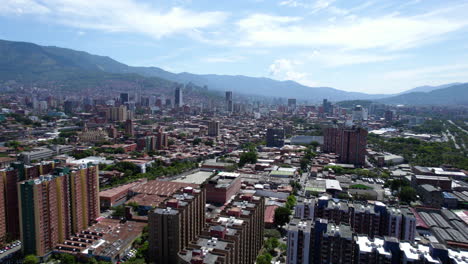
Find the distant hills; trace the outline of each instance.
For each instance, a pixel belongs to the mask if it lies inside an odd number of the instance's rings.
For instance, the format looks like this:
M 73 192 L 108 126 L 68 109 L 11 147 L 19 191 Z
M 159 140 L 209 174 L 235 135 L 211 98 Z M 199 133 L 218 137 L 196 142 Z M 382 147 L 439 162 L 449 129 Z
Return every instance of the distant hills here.
M 58 83 L 57 87 L 64 89 L 74 89 L 82 87 L 99 87 L 104 83 L 117 80 L 139 85 L 149 89 L 173 87 L 174 83 L 192 83 L 199 86 L 207 86 L 211 90 L 225 91 L 229 90 L 239 94 L 291 98 L 295 98 L 312 102 L 320 102 L 324 97 L 332 101 L 357 100 L 373 100 L 386 103 L 401 104 L 442 104 L 465 103 L 465 96 L 451 94 L 451 89 L 464 95 L 466 85 L 456 83 L 439 86 L 424 86 L 415 88 L 394 96 L 382 94 L 370 94 L 344 91 L 329 87 L 309 87 L 293 81 L 279 81 L 267 78 L 261 78 L 236 75 L 217 75 L 213 74 L 201 75 L 186 73 L 172 73 L 157 67 L 133 67 L 119 62 L 109 57 L 93 55 L 86 52 L 50 46 L 42 46 L 31 43 L 0 40 L 0 82 L 11 80 L 19 82 Z
M 434 90 L 446 88 L 457 85 L 461 84 L 463 83 L 449 83 L 451 84 L 447 84 L 436 86 L 422 86 L 411 89 L 400 93 L 398 94 L 405 94 L 415 92 L 430 92 Z
M 444 88 L 432 90 L 428 92 L 412 92 L 399 95 L 378 100 L 380 102 L 388 104 L 420 105 L 468 105 L 468 82 L 463 84 L 457 84 Z
M 127 80 L 135 78 L 134 74 L 146 77 L 153 78 L 152 80 L 165 86 L 172 82 L 187 83 L 191 82 L 196 85 L 206 86 L 210 89 L 223 91 L 230 90 L 241 94 L 277 97 L 294 97 L 315 102 L 326 98 L 333 101 L 363 99 L 375 99 L 387 96 L 344 91 L 328 87 L 308 87 L 293 81 L 278 81 L 267 78 L 258 78 L 243 76 L 219 75 L 198 75 L 184 72 L 175 74 L 156 67 L 131 67 L 105 56 L 99 56 L 80 51 L 50 46 L 42 46 L 31 43 L 0 40 L 0 80 L 32 81 L 50 81 L 67 82 L 67 86 L 73 85 L 76 79 L 80 79 L 80 84 L 87 79 L 98 82 L 108 79 L 118 78 Z

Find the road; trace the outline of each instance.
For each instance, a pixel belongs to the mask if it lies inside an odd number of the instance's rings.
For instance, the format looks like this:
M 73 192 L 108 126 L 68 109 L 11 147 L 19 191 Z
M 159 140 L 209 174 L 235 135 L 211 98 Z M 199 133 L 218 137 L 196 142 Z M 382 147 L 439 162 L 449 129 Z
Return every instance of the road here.
M 463 132 L 468 134 L 468 131 L 467 131 L 455 124 L 452 120 L 448 120 L 449 124 L 450 123 L 459 129 L 463 131 Z

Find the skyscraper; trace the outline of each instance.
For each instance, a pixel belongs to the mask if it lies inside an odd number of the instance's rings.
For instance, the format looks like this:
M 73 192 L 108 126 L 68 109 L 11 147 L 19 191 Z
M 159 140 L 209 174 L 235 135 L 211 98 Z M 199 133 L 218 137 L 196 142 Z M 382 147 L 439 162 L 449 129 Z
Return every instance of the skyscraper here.
M 290 111 L 294 111 L 296 108 L 296 99 L 294 98 L 289 98 L 288 101 L 288 110 Z
M 234 109 L 233 104 L 233 95 L 232 91 L 226 91 L 225 96 L 226 111 L 230 113 L 232 113 Z
M 175 90 L 175 101 L 174 101 L 176 109 L 177 108 L 182 107 L 183 105 L 182 89 L 181 86 L 177 86 Z
M 121 104 L 125 104 L 125 103 L 129 102 L 129 94 L 127 93 L 121 93 L 120 96 L 120 102 Z

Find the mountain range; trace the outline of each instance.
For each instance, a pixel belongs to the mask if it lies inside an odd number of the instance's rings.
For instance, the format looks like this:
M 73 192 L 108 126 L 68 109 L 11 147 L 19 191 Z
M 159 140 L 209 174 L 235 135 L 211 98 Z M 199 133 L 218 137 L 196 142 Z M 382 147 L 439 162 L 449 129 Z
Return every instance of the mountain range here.
M 25 81 L 31 82 L 44 81 L 53 81 L 61 83 L 65 86 L 72 86 L 77 82 L 81 84 L 85 82 L 98 83 L 108 79 L 123 79 L 127 81 L 146 82 L 151 86 L 170 87 L 173 82 L 184 83 L 192 83 L 199 86 L 206 86 L 211 90 L 225 91 L 229 90 L 239 94 L 289 98 L 300 98 L 314 103 L 326 98 L 332 101 L 355 100 L 359 99 L 370 100 L 376 100 L 380 102 L 398 104 L 468 104 L 468 89 L 466 84 L 455 83 L 439 86 L 426 86 L 418 87 L 396 95 L 376 94 L 370 94 L 344 91 L 329 87 L 309 87 L 293 81 L 279 81 L 267 78 L 252 77 L 237 75 L 218 75 L 212 74 L 200 75 L 188 73 L 172 73 L 157 67 L 134 67 L 121 63 L 106 56 L 93 55 L 86 52 L 50 46 L 42 46 L 31 43 L 0 40 L 0 81 L 14 80 L 18 82 Z M 454 90 L 459 94 L 454 98 Z

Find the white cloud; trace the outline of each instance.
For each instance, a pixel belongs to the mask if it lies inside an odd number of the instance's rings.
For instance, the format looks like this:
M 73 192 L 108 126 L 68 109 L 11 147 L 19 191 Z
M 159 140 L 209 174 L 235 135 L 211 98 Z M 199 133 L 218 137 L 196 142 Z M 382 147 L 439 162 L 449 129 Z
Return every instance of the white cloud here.
M 295 60 L 283 59 L 277 59 L 269 66 L 269 70 L 270 74 L 274 79 L 283 80 L 290 80 L 298 82 L 305 85 L 314 86 L 318 86 L 315 82 L 310 80 L 309 75 L 303 72 L 296 70 L 297 66 L 303 64 L 300 62 Z
M 159 38 L 176 33 L 187 33 L 196 29 L 202 29 L 218 25 L 223 22 L 227 15 L 225 12 L 195 12 L 178 7 L 174 7 L 167 10 L 158 10 L 149 5 L 138 2 L 134 0 L 62 0 L 49 0 L 45 1 L 33 0 L 7 0 L 0 6 L 0 13 L 5 14 L 14 14 L 18 15 L 23 14 L 37 15 L 51 21 L 82 29 L 102 30 L 110 32 L 129 32 L 143 34 L 155 38 Z
M 242 46 L 262 46 L 273 47 L 282 46 L 323 47 L 330 47 L 354 50 L 372 49 L 399 50 L 411 48 L 436 40 L 446 34 L 462 29 L 468 25 L 468 19 L 464 18 L 450 19 L 446 14 L 442 17 L 437 15 L 404 17 L 396 14 L 371 18 L 362 18 L 352 15 L 347 17 L 351 19 L 329 25 L 306 24 L 301 17 L 276 16 L 261 14 L 254 14 L 243 19 L 238 23 L 240 34 L 244 36 L 238 44 Z

